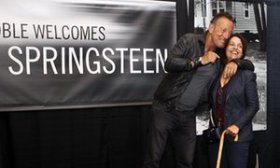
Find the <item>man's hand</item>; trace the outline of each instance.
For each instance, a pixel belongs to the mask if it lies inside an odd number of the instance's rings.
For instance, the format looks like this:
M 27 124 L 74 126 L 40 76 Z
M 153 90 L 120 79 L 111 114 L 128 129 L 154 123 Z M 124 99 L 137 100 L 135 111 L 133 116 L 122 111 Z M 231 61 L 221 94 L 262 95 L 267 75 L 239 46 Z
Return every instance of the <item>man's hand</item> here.
M 204 65 L 211 63 L 213 63 L 218 59 L 220 58 L 216 53 L 212 51 L 209 51 L 205 53 L 201 58 L 201 64 Z
M 227 63 L 224 69 L 223 73 L 223 77 L 226 78 L 230 78 L 234 75 L 236 74 L 238 68 L 237 64 L 233 62 L 228 62 L 230 63 Z

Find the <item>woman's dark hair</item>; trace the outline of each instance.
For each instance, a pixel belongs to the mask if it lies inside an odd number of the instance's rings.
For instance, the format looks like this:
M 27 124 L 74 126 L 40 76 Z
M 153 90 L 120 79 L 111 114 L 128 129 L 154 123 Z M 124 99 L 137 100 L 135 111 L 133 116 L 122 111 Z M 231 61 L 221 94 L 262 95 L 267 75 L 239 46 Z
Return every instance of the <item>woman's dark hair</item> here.
M 225 45 L 225 51 L 228 45 L 229 45 L 229 41 L 234 37 L 236 37 L 240 39 L 243 47 L 243 51 L 242 55 L 240 59 L 243 59 L 245 57 L 247 50 L 247 42 L 245 38 L 240 34 L 238 33 L 234 33 L 236 34 L 232 34 L 227 41 Z

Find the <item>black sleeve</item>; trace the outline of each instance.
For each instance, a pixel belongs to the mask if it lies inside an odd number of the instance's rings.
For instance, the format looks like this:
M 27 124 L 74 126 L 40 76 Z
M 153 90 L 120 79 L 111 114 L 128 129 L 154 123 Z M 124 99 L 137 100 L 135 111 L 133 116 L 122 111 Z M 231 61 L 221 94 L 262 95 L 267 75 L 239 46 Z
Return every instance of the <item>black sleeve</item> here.
M 248 73 L 246 80 L 245 89 L 245 95 L 244 93 L 246 100 L 246 113 L 242 114 L 244 115 L 238 119 L 235 123 L 240 129 L 244 128 L 244 126 L 250 123 L 255 115 L 259 109 L 259 102 L 257 88 L 256 78 L 256 74 L 254 73 Z
M 187 35 L 182 36 L 168 54 L 167 60 L 166 60 L 165 64 L 165 68 L 167 72 L 177 72 L 190 71 L 194 68 L 193 67 L 191 62 L 193 61 L 190 57 L 191 52 L 194 38 L 189 34 L 185 34 Z
M 238 66 L 238 68 L 248 70 L 254 71 L 255 68 L 253 64 L 250 60 L 244 59 L 237 59 L 232 61 L 235 62 Z

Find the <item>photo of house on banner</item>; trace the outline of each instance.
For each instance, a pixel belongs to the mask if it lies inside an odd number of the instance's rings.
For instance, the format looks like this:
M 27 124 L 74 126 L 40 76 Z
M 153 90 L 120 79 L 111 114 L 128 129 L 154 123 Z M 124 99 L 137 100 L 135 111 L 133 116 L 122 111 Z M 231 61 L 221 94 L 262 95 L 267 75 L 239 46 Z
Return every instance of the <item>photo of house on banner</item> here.
M 241 33 L 245 37 L 248 42 L 248 45 L 246 58 L 252 61 L 255 67 L 255 72 L 257 75 L 257 80 L 260 108 L 253 120 L 253 127 L 254 131 L 261 130 L 266 130 L 266 119 L 267 105 L 266 101 L 267 79 L 267 67 L 266 52 L 265 48 L 266 44 L 265 38 L 266 26 L 266 5 L 263 3 L 249 3 L 248 1 L 244 2 L 231 1 L 209 0 L 195 0 L 194 7 L 195 5 L 194 12 L 195 22 L 194 24 L 196 33 L 202 33 L 206 31 L 208 27 L 209 23 L 211 19 L 216 13 L 224 11 L 228 12 L 234 17 L 235 21 L 234 33 Z M 209 123 L 208 117 L 208 112 L 197 115 L 197 133 L 201 134 L 203 129 L 207 128 Z

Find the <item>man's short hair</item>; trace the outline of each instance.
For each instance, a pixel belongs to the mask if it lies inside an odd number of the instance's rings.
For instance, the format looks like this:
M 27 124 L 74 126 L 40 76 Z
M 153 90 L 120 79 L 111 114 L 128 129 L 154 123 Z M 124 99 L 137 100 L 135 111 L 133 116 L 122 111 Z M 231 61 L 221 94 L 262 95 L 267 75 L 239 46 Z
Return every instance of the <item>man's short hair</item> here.
M 235 21 L 231 14 L 227 12 L 220 12 L 218 13 L 214 16 L 210 22 L 212 25 L 214 23 L 219 19 L 223 17 L 226 18 L 234 23 L 235 23 Z

